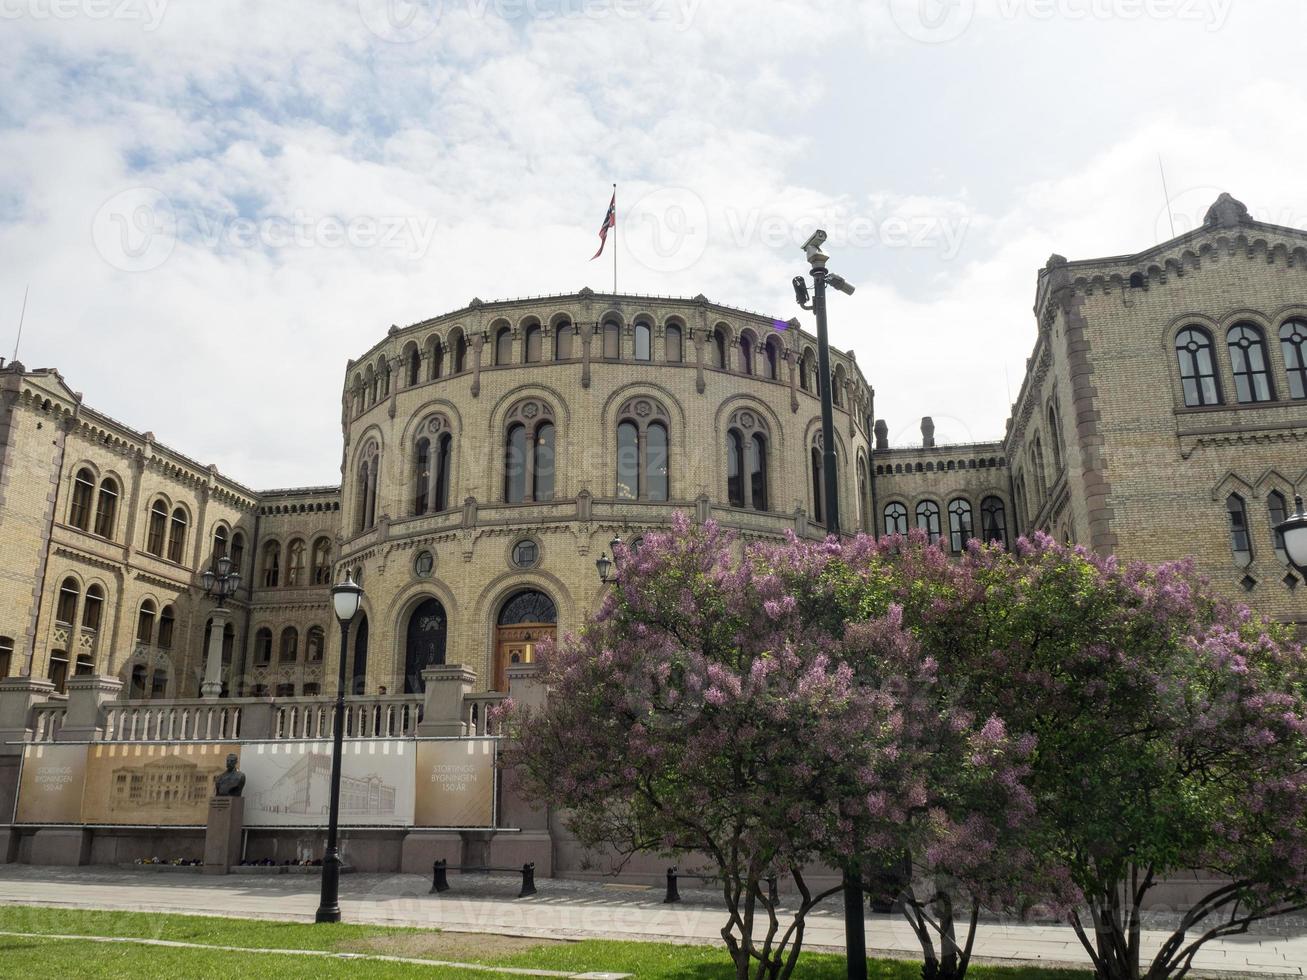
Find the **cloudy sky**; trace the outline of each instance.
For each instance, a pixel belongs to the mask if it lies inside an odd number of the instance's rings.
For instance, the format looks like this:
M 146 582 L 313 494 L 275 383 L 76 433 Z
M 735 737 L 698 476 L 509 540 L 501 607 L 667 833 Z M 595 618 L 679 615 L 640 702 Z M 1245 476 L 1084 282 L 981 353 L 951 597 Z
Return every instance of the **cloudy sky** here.
M 1052 251 L 1076 259 L 1138 251 L 1170 236 L 1157 159 L 1164 158 L 1177 232 L 1191 228 L 1220 190 L 1232 191 L 1261 219 L 1307 227 L 1307 96 L 1300 45 L 1307 12 L 1298 0 L 181 0 L 0 0 L 0 355 L 10 356 L 25 285 L 32 289 L 19 358 L 29 366 L 56 366 L 90 404 L 259 489 L 339 480 L 339 395 L 346 360 L 402 325 L 482 299 L 611 287 L 611 264 L 589 261 L 612 182 L 619 182 L 619 285 L 622 291 L 707 297 L 784 318 L 797 314 L 788 280 L 805 269 L 797 245 L 818 224 L 831 232 L 832 267 L 858 285 L 857 296 L 832 298 L 832 340 L 856 351 L 896 445 L 919 443 L 918 418 L 933 415 L 941 442 L 999 437 L 1033 340 L 1034 275 Z

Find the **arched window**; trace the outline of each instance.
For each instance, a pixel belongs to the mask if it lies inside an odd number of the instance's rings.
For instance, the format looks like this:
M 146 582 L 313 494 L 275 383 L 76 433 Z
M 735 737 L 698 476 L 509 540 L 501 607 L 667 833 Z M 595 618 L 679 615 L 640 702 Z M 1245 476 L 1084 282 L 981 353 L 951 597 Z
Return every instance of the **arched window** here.
M 298 633 L 294 627 L 286 627 L 281 633 L 279 649 L 279 663 L 294 663 L 298 658 Z
M 154 631 L 156 615 L 156 608 L 153 600 L 145 599 L 138 612 L 138 621 L 136 635 L 136 641 L 138 645 L 148 646 L 152 644 L 154 637 Z
M 824 514 L 824 467 L 821 449 L 815 445 L 810 449 L 810 462 L 814 520 L 818 523 L 825 523 Z
M 92 584 L 87 590 L 82 612 L 82 625 L 86 630 L 98 631 L 101 624 L 105 596 L 103 588 L 97 584 Z
M 835 375 L 834 382 L 832 386 L 832 404 L 836 407 L 843 407 L 843 403 L 845 383 L 845 374 L 843 365 L 838 365 L 835 370 Z
M 314 541 L 312 557 L 313 571 L 313 585 L 331 585 L 331 541 L 327 536 L 321 536 Z
M 446 613 L 442 603 L 436 597 L 428 597 L 419 604 L 410 615 L 406 632 L 404 675 L 404 693 L 420 693 L 425 689 L 421 673 L 428 668 L 445 664 L 446 640 L 448 625 Z
M 367 397 L 366 404 L 369 408 L 375 405 L 378 395 L 378 380 L 376 374 L 375 369 L 372 365 L 368 365 L 365 371 L 364 380 L 364 384 Z
M 456 336 L 453 348 L 453 373 L 457 374 L 462 373 L 466 370 L 467 340 L 465 336 L 460 330 Z
M 613 360 L 619 359 L 621 355 L 621 346 L 620 325 L 614 321 L 608 321 L 603 324 L 602 331 L 602 355 L 604 359 Z
M 799 365 L 799 383 L 802 390 L 807 391 L 811 391 L 814 379 L 814 360 L 812 350 L 808 349 L 802 354 Z
M 575 334 L 574 325 L 567 320 L 558 324 L 555 328 L 555 337 L 554 360 L 561 361 L 573 358 L 573 342 Z
M 188 520 L 185 510 L 179 506 L 174 509 L 171 516 L 168 552 L 168 559 L 177 563 L 183 563 Z
M 1253 557 L 1251 539 L 1245 503 L 1242 497 L 1237 494 L 1230 494 L 1226 502 L 1226 507 L 1230 524 L 1230 535 L 1231 549 L 1237 564 L 1245 566 L 1250 564 Z
M 1283 324 L 1279 331 L 1284 361 L 1289 383 L 1290 396 L 1295 399 L 1307 398 L 1307 321 L 1291 320 Z
M 617 432 L 617 477 L 616 492 L 618 497 L 626 499 L 637 499 L 639 487 L 639 429 L 633 422 L 625 421 L 619 424 Z
M 1273 548 L 1277 557 L 1281 563 L 1287 563 L 1284 535 L 1275 528 L 1286 520 L 1287 515 L 1286 498 L 1278 491 L 1272 490 L 1267 496 L 1268 516 L 1272 530 Z
M 1250 323 L 1240 323 L 1231 328 L 1227 335 L 1237 399 L 1238 403 L 1255 403 L 1273 400 L 1273 391 L 1270 380 L 1264 337 L 1260 328 Z
M 532 449 L 533 455 L 531 468 L 532 484 L 532 499 L 537 502 L 552 501 L 554 490 L 555 428 L 552 423 L 542 422 L 536 429 Z
M 739 352 L 740 372 L 748 375 L 754 374 L 753 363 L 754 346 L 751 334 L 745 333 L 741 335 L 739 343 Z
M 719 327 L 714 329 L 712 337 L 713 347 L 713 368 L 724 370 L 728 367 L 727 352 L 727 341 L 725 332 Z
M 984 542 L 988 544 L 996 542 L 1005 548 L 1008 546 L 1005 509 L 1002 500 L 995 496 L 988 496 L 982 500 L 980 513 L 982 533 Z
M 389 396 L 390 392 L 391 368 L 389 360 L 383 356 L 379 363 L 378 376 L 381 390 L 380 393 L 383 398 Z
M 357 530 L 361 532 L 374 526 L 376 521 L 377 493 L 379 470 L 379 451 L 375 442 L 368 442 L 360 456 L 361 462 L 359 467 L 356 497 L 356 518 Z
M 91 470 L 85 468 L 78 471 L 74 480 L 69 515 L 69 521 L 70 525 L 84 531 L 88 531 L 90 527 L 91 504 L 94 492 L 94 476 Z
M 616 495 L 622 498 L 665 502 L 670 496 L 669 473 L 669 415 L 660 403 L 644 397 L 636 397 L 623 404 L 617 414 Z
M 652 351 L 652 330 L 648 323 L 641 322 L 634 325 L 634 356 L 637 361 L 651 361 Z
M 509 327 L 505 326 L 499 329 L 495 336 L 495 364 L 499 366 L 509 365 L 513 362 L 512 351 L 512 332 Z
M 259 666 L 265 666 L 271 663 L 273 638 L 271 628 L 263 627 L 256 632 L 255 640 L 254 663 Z
M 734 428 L 727 432 L 727 480 L 728 502 L 732 507 L 745 507 L 744 480 L 745 463 L 743 438 Z
M 113 539 L 119 495 L 118 485 L 115 479 L 107 477 L 101 483 L 99 488 L 95 521 L 95 534 L 106 539 Z
M 1047 413 L 1047 421 L 1053 454 L 1055 475 L 1061 472 L 1063 465 L 1063 448 L 1060 421 L 1055 404 L 1050 404 Z
M 445 350 L 444 346 L 439 338 L 435 336 L 431 343 L 431 363 L 429 371 L 429 376 L 431 380 L 439 379 L 443 374 Z
M 80 588 L 76 579 L 70 576 L 62 582 L 58 597 L 56 612 L 56 621 L 70 626 L 75 623 L 78 604 L 80 597 Z
M 227 529 L 224 525 L 220 524 L 215 527 L 212 546 L 212 557 L 216 559 L 221 558 L 227 555 L 228 545 L 228 533 Z
M 452 436 L 448 431 L 438 437 L 435 464 L 435 500 L 433 509 L 438 512 L 449 509 L 449 491 L 451 475 L 452 455 Z
M 764 349 L 766 361 L 766 376 L 771 380 L 779 380 L 781 359 L 779 342 L 772 336 L 765 342 Z
M 325 633 L 321 626 L 312 626 L 307 631 L 305 645 L 305 660 L 309 663 L 320 663 L 324 660 Z
M 859 509 L 859 525 L 863 530 L 867 530 L 870 513 L 869 489 L 867 468 L 865 459 L 859 458 L 857 464 L 858 497 Z
M 175 627 L 175 613 L 173 605 L 166 605 L 160 613 L 157 646 L 162 649 L 172 649 L 173 639 Z
M 243 572 L 244 550 L 244 537 L 242 533 L 238 531 L 233 533 L 231 547 L 231 552 L 232 570 L 238 572 Z
M 305 570 L 306 560 L 306 545 L 302 539 L 295 539 L 290 542 L 287 549 L 286 585 L 290 587 L 300 586 L 306 584 Z
M 906 507 L 900 502 L 892 502 L 884 508 L 884 530 L 887 535 L 899 534 L 905 536 L 908 532 L 908 515 Z
M 761 433 L 754 433 L 750 440 L 749 461 L 751 504 L 753 510 L 764 511 L 768 510 L 767 453 L 766 437 Z
M 529 363 L 539 362 L 542 358 L 542 329 L 539 324 L 532 324 L 525 329 L 524 344 L 525 361 Z
M 527 432 L 525 424 L 517 423 L 510 426 L 506 434 L 505 447 L 504 500 L 509 503 L 520 503 L 525 501 L 527 482 Z
M 938 504 L 930 500 L 923 500 L 916 506 L 916 519 L 917 527 L 925 532 L 930 543 L 936 543 L 940 536 L 940 510 Z
M 552 501 L 554 490 L 555 464 L 555 431 L 552 408 L 546 403 L 528 400 L 515 405 L 507 417 L 508 427 L 506 431 L 504 465 L 504 500 L 510 503 Z
M 426 513 L 429 503 L 431 484 L 431 443 L 428 438 L 424 437 L 418 440 L 415 449 L 415 468 L 414 505 L 413 514 L 420 515 Z
M 1179 332 L 1176 339 L 1176 349 L 1186 406 L 1193 407 L 1221 404 L 1221 400 L 1213 353 L 1212 339 L 1205 329 L 1197 327 L 1189 327 Z
M 973 537 L 972 520 L 972 510 L 970 502 L 960 497 L 950 502 L 948 509 L 950 532 L 950 549 L 955 554 L 959 554 L 965 549 L 967 541 Z
M 263 572 L 262 577 L 264 587 L 271 588 L 279 587 L 280 581 L 280 544 L 275 541 L 269 541 L 264 545 L 263 558 Z
M 406 383 L 409 388 L 415 386 L 419 383 L 420 377 L 421 357 L 420 352 L 415 344 L 410 347 L 407 358 L 407 378 Z
M 683 359 L 683 337 L 680 325 L 668 323 L 665 330 L 664 347 L 665 361 L 669 363 L 681 363 Z

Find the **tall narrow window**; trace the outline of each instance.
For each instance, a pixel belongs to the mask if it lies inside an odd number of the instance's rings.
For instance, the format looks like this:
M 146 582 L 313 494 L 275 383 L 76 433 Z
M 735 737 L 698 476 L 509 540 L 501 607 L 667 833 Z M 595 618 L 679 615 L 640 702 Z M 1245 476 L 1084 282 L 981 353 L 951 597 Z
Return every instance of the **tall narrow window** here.
M 1006 548 L 1008 546 L 1006 525 L 1005 510 L 1002 500 L 995 496 L 990 496 L 981 501 L 981 525 L 984 542 L 988 544 L 996 542 Z
M 604 322 L 602 329 L 602 350 L 604 359 L 615 360 L 620 359 L 621 347 L 620 325 L 614 321 Z
M 737 430 L 731 429 L 727 434 L 727 480 L 728 502 L 732 507 L 745 507 L 744 484 L 744 472 L 745 468 L 743 440 Z
M 509 503 L 524 503 L 526 492 L 527 443 L 527 433 L 525 425 L 519 423 L 511 426 L 508 431 L 505 442 L 504 500 Z
M 305 584 L 306 545 L 302 539 L 296 539 L 290 542 L 287 551 L 286 585 L 290 587 L 297 587 Z
M 1231 549 L 1237 564 L 1245 566 L 1251 563 L 1253 555 L 1246 508 L 1243 498 L 1237 494 L 1232 494 L 1227 498 L 1226 506 L 1230 524 L 1230 535 Z
M 665 331 L 664 350 L 666 363 L 681 363 L 683 359 L 682 330 L 679 325 L 667 324 Z
M 313 585 L 331 585 L 331 540 L 324 536 L 316 539 L 314 543 L 312 560 L 313 566 Z
M 175 624 L 175 614 L 173 605 L 167 605 L 160 612 L 157 644 L 160 649 L 172 649 Z
M 1054 477 L 1061 472 L 1063 465 L 1063 448 L 1060 421 L 1055 404 L 1050 404 L 1048 408 L 1047 419 L 1054 462 Z
M 1213 353 L 1213 347 L 1210 335 L 1202 328 L 1190 327 L 1180 331 L 1176 339 L 1176 349 L 1186 406 L 1193 407 L 1220 404 L 1221 400 Z
M 415 453 L 414 502 L 413 514 L 420 515 L 426 513 L 428 507 L 430 486 L 431 442 L 425 437 L 418 440 Z
M 444 432 L 437 441 L 435 503 L 434 508 L 437 512 L 449 509 L 450 476 L 452 445 L 452 435 Z
M 75 621 L 78 603 L 80 598 L 80 588 L 75 578 L 68 577 L 61 584 L 56 611 L 56 621 L 71 626 Z
M 228 546 L 228 533 L 227 528 L 220 524 L 215 527 L 213 538 L 212 553 L 212 557 L 216 559 L 227 556 Z
M 286 627 L 282 632 L 280 640 L 279 661 L 283 663 L 294 663 L 298 658 L 298 633 L 294 627 Z
M 51 650 L 49 663 L 48 678 L 54 686 L 55 692 L 61 694 L 66 693 L 66 685 L 68 673 L 68 655 L 66 650 Z
M 900 534 L 905 536 L 908 532 L 908 513 L 906 508 L 902 503 L 894 502 L 887 505 L 884 510 L 884 531 L 886 535 Z
M 268 541 L 264 548 L 263 565 L 263 586 L 269 588 L 279 587 L 280 582 L 280 544 L 275 541 Z
M 524 337 L 525 361 L 530 363 L 539 362 L 542 358 L 542 328 L 537 324 L 527 326 Z
M 439 338 L 434 338 L 432 343 L 431 354 L 430 378 L 435 381 L 443 376 L 445 349 Z
M 753 356 L 754 350 L 752 337 L 748 334 L 743 334 L 740 339 L 739 348 L 740 372 L 744 374 L 753 374 Z
M 243 534 L 239 532 L 234 532 L 232 537 L 231 550 L 232 570 L 238 572 L 243 572 L 244 540 Z
M 965 499 L 959 498 L 951 501 L 948 508 L 950 532 L 950 549 L 955 554 L 959 554 L 965 549 L 967 541 L 973 536 L 972 525 L 972 511 L 971 504 Z
M 407 361 L 407 386 L 411 387 L 415 386 L 419 383 L 421 358 L 420 352 L 416 346 L 410 349 Z
M 453 373 L 463 373 L 466 369 L 467 341 L 465 335 L 460 331 L 456 338 L 454 346 L 453 362 Z
M 765 512 L 768 508 L 767 459 L 766 438 L 760 433 L 755 433 L 750 440 L 750 481 L 751 505 L 754 510 Z
M 305 654 L 306 663 L 319 663 L 324 659 L 325 633 L 321 626 L 311 626 L 306 633 Z
M 8 677 L 12 668 L 14 647 L 13 638 L 5 636 L 0 638 L 0 679 Z
M 766 371 L 766 376 L 771 380 L 779 380 L 779 366 L 780 362 L 779 343 L 773 338 L 769 338 L 764 347 L 767 366 Z
M 255 637 L 255 664 L 265 666 L 270 663 L 272 654 L 272 645 L 273 641 L 271 629 L 265 627 L 258 630 Z
M 552 501 L 554 492 L 555 456 L 555 428 L 553 424 L 545 422 L 537 427 L 534 437 L 532 468 L 532 499 L 537 502 Z
M 845 382 L 845 373 L 842 365 L 838 365 L 835 370 L 835 375 L 834 382 L 832 386 L 832 402 L 835 407 L 843 407 L 843 402 Z
M 1273 396 L 1269 375 L 1268 362 L 1263 334 L 1254 324 L 1243 323 L 1236 325 L 1228 332 L 1227 336 L 1237 399 L 1239 403 L 1257 403 L 1271 400 Z
M 727 352 L 727 342 L 725 332 L 720 328 L 715 328 L 713 332 L 713 367 L 719 369 L 724 370 L 728 367 Z
M 139 645 L 148 646 L 153 643 L 156 613 L 156 609 L 152 600 L 146 599 L 139 608 L 136 641 Z
M 575 329 L 572 323 L 564 321 L 555 327 L 555 338 L 554 359 L 559 361 L 573 358 L 573 341 Z
M 495 364 L 499 366 L 509 365 L 513 362 L 512 351 L 512 332 L 510 328 L 505 326 L 498 330 L 495 337 Z
M 116 511 L 119 497 L 118 484 L 113 478 L 107 477 L 101 482 L 98 493 L 97 506 L 95 521 L 95 534 L 106 539 L 113 539 L 116 519 Z
M 1291 320 L 1282 325 L 1279 332 L 1286 371 L 1289 382 L 1290 396 L 1295 399 L 1307 398 L 1307 321 Z
M 617 429 L 617 470 L 616 493 L 619 498 L 630 499 L 637 499 L 639 490 L 639 448 L 638 429 L 633 422 L 622 422 Z
M 916 512 L 917 527 L 926 532 L 928 540 L 932 544 L 937 542 L 940 536 L 940 508 L 934 501 L 924 500 L 917 505 Z
M 811 350 L 806 350 L 801 357 L 799 367 L 799 383 L 802 390 L 807 391 L 811 390 L 813 379 L 813 356 Z
M 185 510 L 180 507 L 176 507 L 171 515 L 168 554 L 169 560 L 179 564 L 183 562 L 187 528 L 187 516 Z
M 645 435 L 645 461 L 647 499 L 660 502 L 669 500 L 669 482 L 668 431 L 661 423 L 655 421 L 647 427 Z
M 859 511 L 859 526 L 864 530 L 868 529 L 868 520 L 870 516 L 868 478 L 866 463 L 864 459 L 858 458 L 857 465 L 858 497 Z
M 91 504 L 94 491 L 94 477 L 90 469 L 82 469 L 76 475 L 74 482 L 69 514 L 69 524 L 83 531 L 88 531 L 90 527 Z
M 822 453 L 821 449 L 815 445 L 811 448 L 810 455 L 811 478 L 813 501 L 813 513 L 815 521 L 820 524 L 825 523 L 824 516 L 824 471 Z
M 652 330 L 648 324 L 643 322 L 635 324 L 634 333 L 634 355 L 636 360 L 650 361 L 652 352 Z
M 93 584 L 87 589 L 82 615 L 82 624 L 85 629 L 93 631 L 98 631 L 101 625 L 105 594 L 103 588 L 97 584 Z
M 1283 534 L 1275 528 L 1287 519 L 1286 499 L 1280 492 L 1272 490 L 1267 496 L 1268 514 L 1272 530 L 1273 546 L 1277 558 L 1283 563 L 1287 563 L 1287 556 Z

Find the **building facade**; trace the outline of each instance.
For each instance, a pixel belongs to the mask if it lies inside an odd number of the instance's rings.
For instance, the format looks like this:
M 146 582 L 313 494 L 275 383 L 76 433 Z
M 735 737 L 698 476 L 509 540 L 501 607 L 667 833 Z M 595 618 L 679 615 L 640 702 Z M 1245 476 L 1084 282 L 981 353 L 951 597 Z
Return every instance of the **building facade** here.
M 721 522 L 744 539 L 823 534 L 819 385 L 814 338 L 788 322 L 692 299 L 581 293 L 509 302 L 483 302 L 404 328 L 397 327 L 347 366 L 341 397 L 341 485 L 257 492 L 91 409 L 55 370 L 0 365 L 0 674 L 65 680 L 76 673 L 117 676 L 127 699 L 196 697 L 214 609 L 198 580 L 216 556 L 228 555 L 243 577 L 221 626 L 225 692 L 270 697 L 310 696 L 334 691 L 335 643 L 328 588 L 348 569 L 366 590 L 346 661 L 353 692 L 414 693 L 426 666 L 458 662 L 476 672 L 478 688 L 503 691 L 509 666 L 531 660 L 542 637 L 576 628 L 603 594 L 594 562 L 618 536 L 629 546 L 680 511 Z M 1190 555 L 1222 590 L 1286 621 L 1307 624 L 1307 593 L 1271 530 L 1307 483 L 1307 232 L 1255 222 L 1240 203 L 1222 195 L 1200 229 L 1135 255 L 1072 262 L 1054 255 L 1037 277 L 1035 345 L 1003 441 L 938 447 L 926 418 L 920 446 L 891 447 L 873 411 L 873 391 L 851 354 L 832 353 L 841 527 L 883 534 L 920 526 L 956 553 L 973 537 L 1006 542 L 1037 528 L 1096 550 L 1155 561 Z

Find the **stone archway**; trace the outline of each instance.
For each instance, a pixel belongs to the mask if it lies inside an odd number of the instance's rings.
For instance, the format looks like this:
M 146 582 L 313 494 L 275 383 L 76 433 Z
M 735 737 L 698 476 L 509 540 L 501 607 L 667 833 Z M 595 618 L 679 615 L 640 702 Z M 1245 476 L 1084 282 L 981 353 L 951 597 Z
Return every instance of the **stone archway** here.
M 424 689 L 421 673 L 424 668 L 445 664 L 448 619 L 443 605 L 436 597 L 428 597 L 418 604 L 409 616 L 406 633 L 404 682 L 404 693 L 421 693 Z
M 552 637 L 556 634 L 557 612 L 555 602 L 546 594 L 536 589 L 524 589 L 513 594 L 501 606 L 497 620 L 492 690 L 504 692 L 508 691 L 507 670 L 511 665 L 534 662 L 536 645 L 546 637 Z

